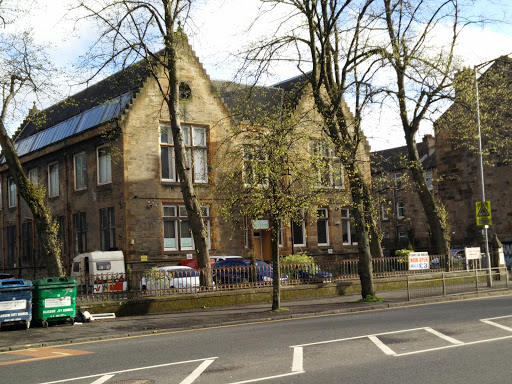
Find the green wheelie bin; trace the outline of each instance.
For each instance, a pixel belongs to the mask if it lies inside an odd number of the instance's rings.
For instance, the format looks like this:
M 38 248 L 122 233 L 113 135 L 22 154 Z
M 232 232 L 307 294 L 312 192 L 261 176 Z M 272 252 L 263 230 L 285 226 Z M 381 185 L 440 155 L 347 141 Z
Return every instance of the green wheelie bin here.
M 76 313 L 76 279 L 68 277 L 49 277 L 44 279 L 33 281 L 33 306 L 32 315 L 34 321 L 39 322 L 45 329 L 48 325 L 48 322 L 54 322 L 69 321 L 73 326 Z

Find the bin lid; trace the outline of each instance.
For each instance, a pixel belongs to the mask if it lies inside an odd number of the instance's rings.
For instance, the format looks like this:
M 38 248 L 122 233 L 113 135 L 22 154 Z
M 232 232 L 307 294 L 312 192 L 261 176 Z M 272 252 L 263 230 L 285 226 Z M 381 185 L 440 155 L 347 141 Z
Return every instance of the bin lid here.
M 43 286 L 53 286 L 57 287 L 76 286 L 76 280 L 75 278 L 67 277 L 47 277 L 33 282 L 33 285 L 38 287 Z
M 4 279 L 0 280 L 0 290 L 4 291 L 5 290 L 26 289 L 32 289 L 32 283 L 30 280 L 26 280 L 17 278 L 14 278 L 10 279 Z

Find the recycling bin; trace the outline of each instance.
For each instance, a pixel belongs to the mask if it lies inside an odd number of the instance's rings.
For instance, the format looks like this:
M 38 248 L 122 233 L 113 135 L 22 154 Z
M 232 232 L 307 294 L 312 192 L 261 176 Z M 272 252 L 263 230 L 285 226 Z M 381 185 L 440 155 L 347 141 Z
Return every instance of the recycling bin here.
M 0 326 L 21 323 L 26 323 L 26 329 L 29 329 L 32 316 L 32 291 L 33 287 L 31 281 L 20 279 L 4 279 L 0 281 Z
M 34 321 L 40 322 L 43 327 L 48 327 L 48 322 L 57 322 L 68 321 L 73 325 L 76 312 L 76 279 L 68 277 L 49 277 L 44 279 L 33 281 L 34 288 L 33 293 L 33 317 Z

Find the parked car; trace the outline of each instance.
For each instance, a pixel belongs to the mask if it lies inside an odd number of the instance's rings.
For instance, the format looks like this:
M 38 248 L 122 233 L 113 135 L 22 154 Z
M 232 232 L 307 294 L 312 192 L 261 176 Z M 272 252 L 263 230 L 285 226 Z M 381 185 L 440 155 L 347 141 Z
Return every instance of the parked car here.
M 178 262 L 178 266 L 186 266 L 195 269 L 199 269 L 197 257 L 193 259 L 185 259 Z M 210 258 L 210 264 L 212 268 L 214 264 L 215 264 L 216 260 L 212 258 Z
M 163 266 L 145 272 L 141 280 L 140 285 L 141 290 L 146 291 L 175 289 L 181 292 L 194 292 L 199 290 L 200 284 L 199 272 L 187 266 Z
M 214 264 L 214 279 L 217 284 L 235 284 L 250 281 L 251 261 L 239 258 L 230 258 L 228 259 L 219 261 Z M 260 261 L 256 261 L 255 270 L 255 281 L 260 282 L 271 282 L 273 279 L 273 269 L 270 265 Z M 288 276 L 281 276 L 281 281 L 287 280 Z
M 332 273 L 323 271 L 315 264 L 299 264 L 295 265 L 291 264 L 289 265 L 284 265 L 283 267 L 285 271 L 290 277 L 291 279 L 295 279 L 300 280 L 305 283 L 321 283 L 332 282 Z

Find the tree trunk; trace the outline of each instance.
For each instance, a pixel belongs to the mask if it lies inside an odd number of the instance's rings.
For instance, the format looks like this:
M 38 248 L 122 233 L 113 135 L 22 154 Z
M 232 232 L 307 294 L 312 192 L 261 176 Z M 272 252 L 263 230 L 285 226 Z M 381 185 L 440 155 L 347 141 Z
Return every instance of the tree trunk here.
M 2 124 L 0 128 L 0 144 L 2 148 L 2 152 L 5 157 L 7 165 L 17 187 L 18 191 L 27 204 L 33 216 L 39 237 L 39 241 L 42 246 L 44 259 L 47 265 L 47 271 L 50 276 L 64 276 L 65 272 L 61 258 L 61 245 L 57 235 L 58 227 L 54 221 L 50 211 L 45 203 L 43 191 L 35 187 L 28 179 L 24 172 L 11 140 L 8 136 L 4 125 Z
M 178 175 L 180 180 L 180 185 L 193 237 L 199 268 L 204 272 L 200 274 L 201 286 L 209 287 L 213 285 L 212 274 L 208 248 L 207 243 L 207 230 L 202 219 L 201 210 L 190 176 L 190 168 L 192 164 L 192 158 L 187 162 L 180 119 L 179 92 L 176 64 L 177 59 L 176 46 L 177 41 L 173 28 L 173 24 L 170 19 L 166 22 L 167 30 L 167 34 L 165 42 L 166 69 L 169 77 L 169 92 L 167 100 L 175 153 L 176 166 Z
M 275 311 L 280 309 L 280 292 L 281 284 L 279 252 L 279 243 L 280 221 L 271 216 L 271 240 L 273 267 L 273 283 L 272 306 L 272 310 Z
M 361 285 L 361 294 L 363 299 L 369 296 L 375 296 L 373 281 L 373 276 L 372 255 L 370 249 L 370 240 L 368 228 L 365 218 L 365 192 L 364 181 L 361 177 L 361 173 L 357 168 L 355 164 L 348 165 L 349 175 L 349 179 L 353 204 L 352 215 L 353 215 L 356 234 L 358 242 L 359 259 L 358 264 L 358 269 Z
M 426 215 L 428 221 L 432 236 L 434 248 L 439 255 L 445 255 L 448 253 L 449 249 L 448 241 L 446 235 L 446 229 L 445 220 L 442 216 L 439 207 L 440 202 L 436 202 L 433 193 L 429 190 L 427 186 L 417 148 L 412 135 L 406 135 L 406 139 L 408 150 L 408 156 L 411 166 L 411 171 L 418 195 Z

